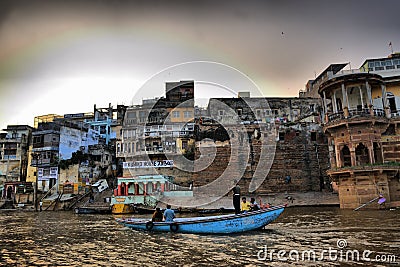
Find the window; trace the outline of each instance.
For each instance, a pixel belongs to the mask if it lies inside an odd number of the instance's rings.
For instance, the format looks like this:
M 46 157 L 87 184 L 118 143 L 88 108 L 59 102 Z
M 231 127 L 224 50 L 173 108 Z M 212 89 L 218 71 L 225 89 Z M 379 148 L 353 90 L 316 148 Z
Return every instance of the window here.
M 173 118 L 179 118 L 180 116 L 180 111 L 173 111 L 172 116 L 173 114 Z
M 243 110 L 240 108 L 239 108 L 235 111 L 237 111 L 237 115 L 240 116 L 242 115 Z
M 182 140 L 182 149 L 186 150 L 188 147 L 188 142 L 186 140 Z
M 279 132 L 279 141 L 283 141 L 284 140 L 285 134 L 284 132 Z
M 192 111 L 184 111 L 184 118 L 192 118 Z
M 219 110 L 218 112 L 219 116 L 223 116 L 225 114 L 224 110 Z
M 42 139 L 41 137 L 43 136 L 34 136 L 33 141 L 33 143 L 38 144 L 36 143 L 41 143 Z
M 368 68 L 373 68 L 374 66 L 374 62 L 369 62 L 368 64 Z
M 316 132 L 311 132 L 311 141 L 316 141 L 317 138 L 315 137 L 317 137 Z
M 136 111 L 131 111 L 133 112 L 129 112 L 127 115 L 127 116 L 129 119 L 136 118 Z

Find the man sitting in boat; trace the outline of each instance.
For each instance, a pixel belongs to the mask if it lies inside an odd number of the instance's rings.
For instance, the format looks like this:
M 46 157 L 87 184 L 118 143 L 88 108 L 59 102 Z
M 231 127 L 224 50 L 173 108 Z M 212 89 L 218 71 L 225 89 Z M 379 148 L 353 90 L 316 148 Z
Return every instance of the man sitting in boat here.
M 168 204 L 167 207 L 166 211 L 165 209 L 163 216 L 164 215 L 165 222 L 173 222 L 174 217 L 175 219 L 175 214 L 173 210 L 171 209 L 171 205 Z
M 246 197 L 242 197 L 241 210 L 242 212 L 246 212 L 250 211 L 251 207 L 250 204 L 251 203 L 246 201 Z
M 253 211 L 260 210 L 260 208 L 258 204 L 255 199 L 256 198 L 251 198 L 250 203 L 250 210 Z
M 163 214 L 160 209 L 161 208 L 157 207 L 155 212 L 153 214 L 152 218 L 152 222 L 161 222 L 163 219 Z

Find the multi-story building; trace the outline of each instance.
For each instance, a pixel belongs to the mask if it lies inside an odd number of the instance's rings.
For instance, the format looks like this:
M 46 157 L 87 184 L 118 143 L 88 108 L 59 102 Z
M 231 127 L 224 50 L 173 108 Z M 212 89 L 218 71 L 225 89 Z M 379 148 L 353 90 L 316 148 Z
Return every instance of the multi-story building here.
M 27 153 L 29 148 L 31 136 L 33 128 L 27 125 L 9 125 L 6 130 L 4 128 L 5 133 L 0 134 L 0 176 L 2 181 L 26 181 L 27 170 L 28 162 L 28 155 Z
M 49 123 L 41 123 L 36 130 L 32 134 L 31 166 L 33 168 L 37 168 L 37 177 L 34 176 L 34 171 L 30 171 L 28 176 L 31 181 L 36 181 L 37 178 L 39 184 L 38 188 L 44 191 L 48 190 L 57 183 L 59 171 L 58 169 L 60 161 L 70 159 L 76 151 L 87 152 L 90 145 L 98 144 L 99 140 L 99 133 L 88 127 L 88 125 L 79 121 L 73 121 L 66 119 L 58 119 Z
M 124 122 L 121 131 L 121 140 L 117 140 L 116 149 L 117 157 L 123 165 L 122 177 L 118 177 L 118 187 L 124 190 L 117 190 L 118 197 L 113 199 L 112 204 L 116 207 L 125 207 L 129 203 L 154 203 L 154 198 L 150 194 L 158 188 L 157 184 L 163 187 L 160 191 L 164 192 L 164 184 L 173 180 L 176 183 L 191 181 L 191 165 L 181 161 L 183 155 L 188 155 L 190 147 L 194 147 L 194 81 L 167 82 L 165 97 L 143 100 L 141 105 L 130 106 L 126 109 Z M 188 171 L 182 171 L 182 164 L 190 165 Z M 142 177 L 147 177 L 143 181 Z
M 26 125 L 10 125 L 4 130 L 5 132 L 0 134 L 0 203 L 0 207 L 9 208 L 14 208 L 14 203 L 22 206 L 33 203 L 33 188 L 32 183 L 26 182 L 28 162 L 28 152 L 33 128 Z
M 166 97 L 143 100 L 142 105 L 130 106 L 126 110 L 124 123 L 122 129 L 122 137 L 116 146 L 117 157 L 123 158 L 127 162 L 140 162 L 147 161 L 160 163 L 171 162 L 177 156 L 185 153 L 188 148 L 194 143 L 194 85 L 193 81 L 183 81 L 179 82 L 166 83 Z M 152 168 L 125 168 L 122 176 L 128 176 L 132 174 L 149 174 Z M 168 165 L 167 167 L 174 167 Z
M 341 208 L 355 208 L 382 195 L 386 200 L 386 204 L 390 206 L 400 206 L 400 182 L 399 178 L 400 164 L 400 133 L 398 126 L 400 119 L 400 54 L 392 54 L 387 58 L 367 59 L 359 69 L 349 70 L 343 70 L 344 64 L 334 64 L 330 66 L 313 81 L 313 85 L 306 93 L 313 94 L 317 93 L 322 97 L 324 111 L 323 122 L 324 131 L 328 138 L 330 161 L 330 168 L 327 173 L 338 187 Z

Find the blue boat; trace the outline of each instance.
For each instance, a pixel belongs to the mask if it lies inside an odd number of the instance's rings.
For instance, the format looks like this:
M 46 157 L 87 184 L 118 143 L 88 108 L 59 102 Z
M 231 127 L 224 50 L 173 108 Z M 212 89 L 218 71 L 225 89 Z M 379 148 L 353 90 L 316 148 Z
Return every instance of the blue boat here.
M 238 214 L 201 217 L 179 218 L 175 218 L 173 222 L 152 222 L 147 219 L 129 218 L 125 219 L 117 218 L 116 221 L 125 226 L 137 230 L 143 230 L 159 232 L 173 232 L 184 233 L 207 234 L 222 234 L 237 233 L 249 231 L 262 228 L 279 217 L 279 215 L 283 212 L 286 205 L 280 205 L 265 209 Z

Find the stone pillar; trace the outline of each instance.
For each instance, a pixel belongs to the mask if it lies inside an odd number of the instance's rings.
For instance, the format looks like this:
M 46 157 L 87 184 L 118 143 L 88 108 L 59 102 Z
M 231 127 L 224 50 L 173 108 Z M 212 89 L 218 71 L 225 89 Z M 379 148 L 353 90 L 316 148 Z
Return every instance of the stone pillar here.
M 364 108 L 364 103 L 362 91 L 361 86 L 359 86 L 360 98 L 362 107 L 362 111 Z
M 165 190 L 165 183 L 161 183 L 161 192 L 164 192 Z
M 356 165 L 357 163 L 356 158 L 355 147 L 351 146 L 350 148 L 349 146 L 350 151 L 351 161 L 351 166 L 358 166 Z
M 330 165 L 332 168 L 336 166 L 337 168 L 336 157 L 336 150 L 334 153 L 334 147 L 333 145 L 329 145 L 328 147 L 329 151 L 330 161 Z
M 143 183 L 143 192 L 146 197 L 147 194 L 147 183 Z
M 374 164 L 375 162 L 373 147 L 373 143 L 371 140 L 369 147 L 368 145 L 368 150 L 369 154 L 370 164 Z
M 333 103 L 333 109 L 334 113 L 337 113 L 338 112 L 336 98 L 336 89 L 333 94 L 332 105 Z
M 344 116 L 346 119 L 349 115 L 349 109 L 348 104 L 347 91 L 343 82 L 341 85 L 343 100 L 343 104 L 342 102 L 343 108 Z
M 373 103 L 372 99 L 371 88 L 367 80 L 365 84 L 366 85 L 367 93 L 368 101 L 369 105 L 368 105 L 371 116 L 374 116 Z
M 336 161 L 336 166 L 339 168 L 343 166 L 343 164 L 340 152 L 341 150 L 340 146 L 336 145 L 335 145 Z
M 328 121 L 327 112 L 326 97 L 325 91 L 324 90 L 323 95 L 323 118 L 325 121 L 326 124 Z
M 390 118 L 391 117 L 391 113 L 388 103 L 387 96 L 386 87 L 383 83 L 381 86 L 382 92 L 382 98 L 383 102 L 384 110 L 385 113 L 387 118 Z

